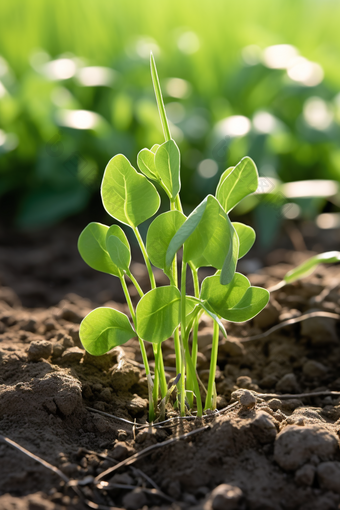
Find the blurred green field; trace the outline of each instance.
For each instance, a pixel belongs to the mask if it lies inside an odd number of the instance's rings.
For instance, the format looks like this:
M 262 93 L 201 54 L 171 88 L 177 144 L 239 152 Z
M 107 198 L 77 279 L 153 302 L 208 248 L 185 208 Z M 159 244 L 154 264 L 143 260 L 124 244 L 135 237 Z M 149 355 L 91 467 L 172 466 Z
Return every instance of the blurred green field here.
M 0 3 L 0 209 L 20 227 L 52 224 L 85 209 L 98 195 L 100 179 L 108 159 L 121 151 L 135 164 L 138 150 L 163 141 L 149 71 L 149 52 L 154 52 L 174 136 L 182 152 L 183 202 L 192 207 L 208 192 L 213 192 L 221 172 L 247 154 L 256 161 L 261 175 L 285 182 L 309 179 L 340 179 L 340 69 L 339 65 L 340 45 L 339 31 L 340 5 L 337 0 L 293 0 L 189 1 L 157 2 L 153 0 L 120 2 L 105 0 L 26 0 L 14 0 Z M 322 211 L 338 212 L 338 201 L 317 200 L 299 203 L 302 215 L 313 215 Z M 270 54 L 268 46 L 288 45 Z M 254 206 L 247 203 L 241 213 Z

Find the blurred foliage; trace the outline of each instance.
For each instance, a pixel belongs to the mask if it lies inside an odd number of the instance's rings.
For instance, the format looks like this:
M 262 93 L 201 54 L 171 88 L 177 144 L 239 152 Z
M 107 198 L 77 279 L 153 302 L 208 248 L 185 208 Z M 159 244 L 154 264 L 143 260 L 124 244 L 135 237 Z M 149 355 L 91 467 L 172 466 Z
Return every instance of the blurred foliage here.
M 84 209 L 98 188 L 105 165 L 114 154 L 123 153 L 136 165 L 136 155 L 140 149 L 163 141 L 149 70 L 149 50 L 155 54 L 173 137 L 180 147 L 182 156 L 182 201 L 189 206 L 195 206 L 208 192 L 213 192 L 223 170 L 248 154 L 256 161 L 261 175 L 284 182 L 318 178 L 340 180 L 340 96 L 338 92 L 340 83 L 338 22 L 340 5 L 336 0 L 269 0 L 236 2 L 217 0 L 212 4 L 201 0 L 182 2 L 176 0 L 160 4 L 150 0 L 139 3 L 130 0 L 126 2 L 65 0 L 13 0 L 0 3 L 0 195 L 7 217 L 15 217 L 16 224 L 22 227 L 51 224 Z M 306 211 L 313 205 L 311 215 L 325 206 L 325 201 L 307 202 Z M 257 201 L 241 204 L 238 214 L 251 210 Z M 268 216 L 271 205 L 265 204 L 257 217 Z

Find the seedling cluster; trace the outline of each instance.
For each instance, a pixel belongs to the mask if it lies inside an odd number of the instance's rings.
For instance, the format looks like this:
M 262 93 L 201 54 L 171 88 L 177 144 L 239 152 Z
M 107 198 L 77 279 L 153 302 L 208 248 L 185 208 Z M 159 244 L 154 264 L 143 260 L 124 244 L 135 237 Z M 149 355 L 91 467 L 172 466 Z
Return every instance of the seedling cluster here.
M 209 194 L 187 218 L 183 213 L 180 197 L 180 151 L 171 137 L 154 60 L 151 54 L 151 73 L 165 140 L 163 144 L 140 150 L 137 159 L 139 173 L 122 154 L 115 155 L 106 166 L 101 188 L 103 206 L 110 216 L 132 229 L 142 252 L 150 280 L 151 290 L 145 294 L 130 270 L 131 254 L 128 240 L 122 228 L 116 224 L 109 227 L 99 223 L 90 223 L 80 235 L 78 245 L 81 256 L 90 267 L 119 278 L 129 307 L 132 323 L 124 313 L 107 307 L 101 307 L 89 312 L 80 325 L 80 337 L 85 349 L 92 355 L 101 355 L 137 336 L 149 385 L 149 420 L 154 421 L 160 396 L 163 407 L 176 383 L 177 385 L 177 401 L 182 417 L 195 408 L 199 417 L 207 410 L 216 408 L 215 378 L 220 330 L 227 337 L 221 318 L 234 322 L 244 322 L 254 317 L 265 307 L 269 299 L 269 292 L 262 288 L 252 286 L 247 278 L 236 271 L 237 263 L 251 248 L 255 240 L 255 233 L 252 228 L 241 223 L 230 221 L 228 214 L 244 197 L 256 191 L 258 184 L 258 174 L 254 162 L 246 156 L 234 167 L 230 167 L 222 174 L 214 196 Z M 196 370 L 198 347 L 197 343 L 199 319 L 203 313 L 209 315 L 214 323 L 208 387 L 201 390 Z M 177 377 L 169 389 L 166 381 L 162 353 L 162 342 L 172 336 L 174 340 Z M 160 206 L 160 197 L 154 183 L 161 187 L 169 198 L 170 210 L 156 217 L 149 226 L 145 245 L 138 229 L 139 225 L 156 214 Z M 162 270 L 169 279 L 169 285 L 157 287 L 151 264 Z M 152 342 L 155 361 L 155 373 L 152 379 L 144 342 Z M 126 278 L 131 280 L 140 297 L 135 310 L 128 291 Z M 199 283 L 198 270 L 205 265 L 216 269 L 216 273 Z M 194 285 L 194 296 L 187 295 L 186 288 L 187 266 L 191 272 Z M 177 254 L 183 248 L 180 280 L 177 273 Z M 189 347 L 190 334 L 193 341 Z

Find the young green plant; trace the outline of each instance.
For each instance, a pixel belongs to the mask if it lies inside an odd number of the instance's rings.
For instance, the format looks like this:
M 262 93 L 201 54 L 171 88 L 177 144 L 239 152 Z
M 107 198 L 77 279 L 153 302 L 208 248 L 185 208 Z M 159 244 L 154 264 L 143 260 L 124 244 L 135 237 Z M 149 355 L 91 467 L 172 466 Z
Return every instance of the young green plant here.
M 151 54 L 151 74 L 165 141 L 141 150 L 137 157 L 139 173 L 121 153 L 113 157 L 105 169 L 101 189 L 103 207 L 110 216 L 132 230 L 140 247 L 150 279 L 151 290 L 145 294 L 130 270 L 131 254 L 129 243 L 123 230 L 116 223 L 110 227 L 97 223 L 90 223 L 80 235 L 78 245 L 82 258 L 93 268 L 119 278 L 129 307 L 132 324 L 126 315 L 111 308 L 100 307 L 89 313 L 80 324 L 80 337 L 85 350 L 94 355 L 101 355 L 137 336 L 149 385 L 149 420 L 154 420 L 157 413 L 157 405 L 161 396 L 161 413 L 171 392 L 167 385 L 162 354 L 162 342 L 173 337 L 176 360 L 178 402 L 182 417 L 196 408 L 198 417 L 206 410 L 216 408 L 215 379 L 220 331 L 226 337 L 226 331 L 222 321 L 243 322 L 251 319 L 265 307 L 269 299 L 268 291 L 258 287 L 252 287 L 248 279 L 236 271 L 237 263 L 251 248 L 255 240 L 255 232 L 250 226 L 229 220 L 229 212 L 244 198 L 257 190 L 258 174 L 254 162 L 246 156 L 234 167 L 230 167 L 222 174 L 214 196 L 209 194 L 187 218 L 183 213 L 180 197 L 180 151 L 171 136 L 154 59 Z M 197 338 L 199 319 L 204 312 L 214 321 L 209 381 L 206 389 L 201 390 L 196 368 L 198 347 Z M 138 229 L 139 225 L 156 214 L 160 206 L 159 186 L 164 190 L 169 200 L 169 210 L 157 216 L 149 226 L 145 245 Z M 151 265 L 163 270 L 169 281 L 169 285 L 157 287 Z M 155 361 L 154 378 L 152 378 L 144 342 L 152 342 Z M 215 274 L 204 279 L 200 286 L 198 275 L 199 268 L 208 266 L 216 269 Z M 137 289 L 139 300 L 135 309 L 126 284 L 127 277 Z M 194 287 L 194 296 L 187 295 L 187 268 L 191 271 Z M 177 255 L 182 248 L 182 257 L 180 282 L 177 273 Z

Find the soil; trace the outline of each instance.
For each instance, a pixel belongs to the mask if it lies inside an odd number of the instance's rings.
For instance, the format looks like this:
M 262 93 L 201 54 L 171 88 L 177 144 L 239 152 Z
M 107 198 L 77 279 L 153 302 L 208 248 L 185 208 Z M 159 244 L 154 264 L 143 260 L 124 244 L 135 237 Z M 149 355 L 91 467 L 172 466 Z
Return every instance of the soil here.
M 340 508 L 340 374 L 339 297 L 340 291 L 339 266 L 320 267 L 308 278 L 274 292 L 267 308 L 247 324 L 227 324 L 228 340 L 221 338 L 216 382 L 218 395 L 217 406 L 221 413 L 206 418 L 168 422 L 162 426 L 139 427 L 147 422 L 147 384 L 137 341 L 133 340 L 104 356 L 95 358 L 85 353 L 79 339 L 79 322 L 93 307 L 104 304 L 128 313 L 116 281 L 86 268 L 75 251 L 75 240 L 79 229 L 61 227 L 53 231 L 21 237 L 1 231 L 0 278 L 0 471 L 0 510 L 68 510 L 122 508 L 129 510 L 164 509 L 217 510 L 221 509 L 266 510 L 278 509 L 331 510 Z M 247 275 L 253 284 L 269 288 L 277 283 L 287 271 L 313 253 L 279 249 L 267 256 L 266 261 L 272 264 Z M 212 328 L 211 320 L 204 316 L 199 331 L 199 375 L 204 383 L 208 378 Z M 267 336 L 262 335 L 270 328 L 290 318 L 297 318 L 313 310 L 335 315 L 326 317 L 316 316 L 275 330 Z M 174 377 L 175 361 L 172 340 L 163 343 L 164 360 L 169 378 Z M 2 439 L 7 438 L 62 471 L 63 478 Z M 141 264 L 134 262 L 132 270 L 142 286 L 147 291 L 147 276 Z M 94 485 L 92 479 L 113 466 L 119 466 L 104 476 L 102 486 Z M 152 446 L 146 456 L 127 462 L 132 456 Z M 253 260 L 245 260 L 244 268 L 256 268 Z M 166 284 L 160 273 L 156 272 L 157 283 Z M 86 484 L 76 486 L 74 480 L 85 480 Z M 192 432 L 187 438 L 166 442 Z M 300 395 L 318 391 L 317 397 Z

